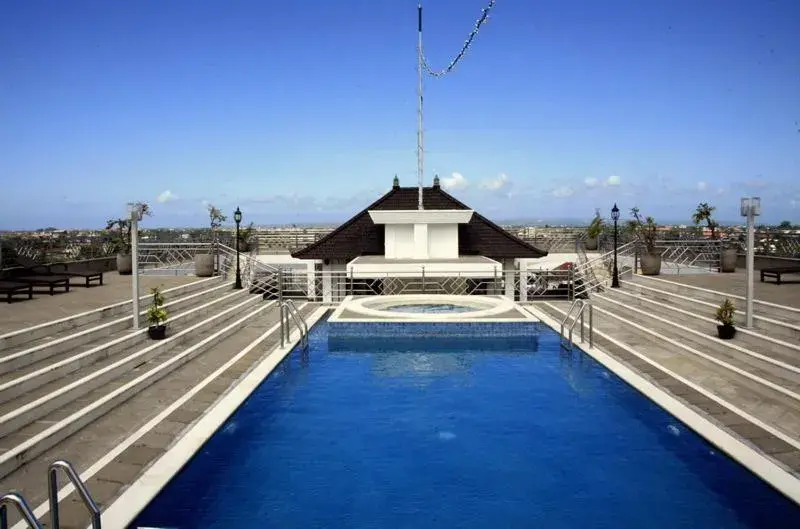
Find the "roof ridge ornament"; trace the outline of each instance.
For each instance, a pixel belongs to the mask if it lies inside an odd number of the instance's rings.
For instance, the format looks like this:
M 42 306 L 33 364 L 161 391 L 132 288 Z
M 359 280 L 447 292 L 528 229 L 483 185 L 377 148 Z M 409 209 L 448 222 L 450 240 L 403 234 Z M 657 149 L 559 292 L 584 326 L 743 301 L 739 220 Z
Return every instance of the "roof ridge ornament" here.
M 393 179 L 393 189 L 397 189 L 400 187 L 398 175 L 397 177 L 396 173 Z

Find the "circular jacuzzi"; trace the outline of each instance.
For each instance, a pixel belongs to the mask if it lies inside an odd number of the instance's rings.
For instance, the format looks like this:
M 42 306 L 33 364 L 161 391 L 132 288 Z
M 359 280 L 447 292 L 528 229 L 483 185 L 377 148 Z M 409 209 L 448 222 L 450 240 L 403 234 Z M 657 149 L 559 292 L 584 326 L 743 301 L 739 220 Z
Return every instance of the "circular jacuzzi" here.
M 437 295 L 398 295 L 372 296 L 360 298 L 353 298 L 347 305 L 347 310 L 368 317 L 384 319 L 443 320 L 458 320 L 491 317 L 514 309 L 514 302 L 504 297 L 447 295 L 435 294 Z

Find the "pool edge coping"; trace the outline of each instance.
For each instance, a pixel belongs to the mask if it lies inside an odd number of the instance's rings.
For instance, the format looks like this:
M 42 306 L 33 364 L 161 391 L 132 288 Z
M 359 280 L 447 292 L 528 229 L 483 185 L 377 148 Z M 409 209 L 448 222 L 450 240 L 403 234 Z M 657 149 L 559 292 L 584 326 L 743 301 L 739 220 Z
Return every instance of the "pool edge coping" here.
M 705 440 L 720 449 L 728 456 L 795 503 L 800 505 L 800 480 L 771 459 L 754 448 L 738 437 L 715 424 L 706 417 L 618 360 L 610 353 L 596 346 L 586 347 L 582 344 L 575 344 L 581 351 L 586 353 L 629 385 L 687 426 Z M 534 305 L 524 306 L 543 323 L 557 332 L 560 325 L 555 319 Z M 719 403 L 729 409 L 727 405 Z
M 254 367 L 200 417 L 179 439 L 157 458 L 118 496 L 101 513 L 102 524 L 111 527 L 128 527 L 135 519 L 219 429 L 288 355 L 300 341 L 300 333 L 295 329 L 285 347 L 277 346 L 262 357 Z M 306 320 L 310 329 L 331 310 L 327 307 L 318 307 Z

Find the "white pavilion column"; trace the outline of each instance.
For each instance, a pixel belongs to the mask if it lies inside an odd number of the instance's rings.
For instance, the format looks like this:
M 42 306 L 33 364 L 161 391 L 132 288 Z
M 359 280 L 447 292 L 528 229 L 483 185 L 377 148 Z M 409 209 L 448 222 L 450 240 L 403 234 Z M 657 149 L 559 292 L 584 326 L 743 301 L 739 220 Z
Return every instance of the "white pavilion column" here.
M 332 268 L 330 264 L 323 264 L 322 269 L 322 291 L 323 302 L 328 303 L 332 302 L 332 283 L 331 279 L 332 275 Z
M 515 274 L 514 259 L 505 259 L 502 261 L 503 267 L 504 278 L 505 288 L 505 297 L 514 300 L 515 282 L 514 284 Z
M 519 302 L 527 302 L 527 288 L 528 274 L 527 265 L 526 261 L 520 260 L 519 265 L 520 294 Z

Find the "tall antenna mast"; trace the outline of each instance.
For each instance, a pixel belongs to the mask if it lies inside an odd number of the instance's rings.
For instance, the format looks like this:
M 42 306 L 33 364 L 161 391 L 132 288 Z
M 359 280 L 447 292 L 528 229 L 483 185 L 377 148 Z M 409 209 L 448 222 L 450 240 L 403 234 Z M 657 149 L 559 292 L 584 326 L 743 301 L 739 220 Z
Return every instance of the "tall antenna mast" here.
M 422 6 L 418 3 L 418 119 L 417 146 L 418 197 L 418 209 L 423 211 L 424 161 L 424 143 L 423 120 L 423 61 L 422 38 Z

